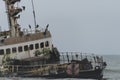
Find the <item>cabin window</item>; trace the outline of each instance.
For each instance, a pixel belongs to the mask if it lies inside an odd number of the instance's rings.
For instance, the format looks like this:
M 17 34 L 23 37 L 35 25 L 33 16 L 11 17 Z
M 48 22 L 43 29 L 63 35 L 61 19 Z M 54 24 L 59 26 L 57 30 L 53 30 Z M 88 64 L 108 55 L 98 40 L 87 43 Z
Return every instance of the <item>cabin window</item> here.
M 24 51 L 28 51 L 28 45 L 25 45 L 24 47 Z
M 46 47 L 50 46 L 49 45 L 49 41 L 46 41 L 45 44 Z
M 13 49 L 12 47 L 12 52 L 14 53 L 18 52 L 17 51 L 15 46 Z
M 23 50 L 22 46 L 19 46 L 18 49 L 19 52 L 22 52 Z
M 37 44 L 39 43 L 35 44 L 35 49 L 38 49 L 39 48 L 39 44 Z
M 10 48 L 9 48 L 7 49 L 6 50 L 6 54 L 10 54 Z
M 0 55 L 4 55 L 4 50 L 2 48 L 0 51 Z
M 44 43 L 42 43 L 44 42 L 40 43 L 40 47 L 43 48 L 44 48 Z
M 32 43 L 29 48 L 31 49 L 29 50 L 33 50 L 34 48 Z

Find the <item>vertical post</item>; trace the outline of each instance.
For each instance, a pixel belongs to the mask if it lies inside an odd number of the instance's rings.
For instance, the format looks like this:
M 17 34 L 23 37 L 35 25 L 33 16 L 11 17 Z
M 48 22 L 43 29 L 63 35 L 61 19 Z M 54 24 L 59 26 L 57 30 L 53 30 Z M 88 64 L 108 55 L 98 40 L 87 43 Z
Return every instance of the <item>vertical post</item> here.
M 69 64 L 69 58 L 68 51 L 66 54 L 68 62 Z
M 36 25 L 37 27 L 36 20 L 36 16 L 35 11 L 34 4 L 33 0 L 31 0 L 32 4 L 33 12 L 34 21 L 35 29 L 36 32 Z
M 74 57 L 72 52 L 71 51 L 72 60 L 74 60 Z
M 83 59 L 82 54 L 81 52 L 81 61 Z
M 62 52 L 63 59 L 63 63 L 65 61 L 63 53 L 64 54 L 63 52 Z
M 30 46 L 28 44 L 28 53 L 29 59 L 31 57 L 30 52 Z
M 12 72 L 14 72 L 14 65 L 12 65 Z

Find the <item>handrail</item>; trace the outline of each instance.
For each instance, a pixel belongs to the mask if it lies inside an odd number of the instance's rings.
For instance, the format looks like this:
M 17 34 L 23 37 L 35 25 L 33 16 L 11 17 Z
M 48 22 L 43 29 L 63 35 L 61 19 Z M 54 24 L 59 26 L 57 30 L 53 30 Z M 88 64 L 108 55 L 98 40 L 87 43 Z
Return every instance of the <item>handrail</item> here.
M 72 60 L 84 60 L 82 59 L 86 58 L 93 63 L 96 63 L 103 62 L 103 58 L 104 57 L 93 54 L 91 55 L 88 53 L 74 52 L 60 52 L 60 55 L 61 61 L 67 61 L 68 59 L 68 62 Z

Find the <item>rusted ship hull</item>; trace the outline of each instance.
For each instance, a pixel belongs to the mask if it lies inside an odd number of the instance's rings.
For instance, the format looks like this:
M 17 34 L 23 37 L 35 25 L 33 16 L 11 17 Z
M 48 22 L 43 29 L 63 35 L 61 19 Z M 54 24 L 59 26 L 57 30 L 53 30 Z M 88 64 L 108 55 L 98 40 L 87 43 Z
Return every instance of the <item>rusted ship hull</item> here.
M 93 64 L 94 62 L 89 61 L 88 58 L 86 58 L 78 59 L 79 56 L 75 56 L 77 57 L 75 58 L 74 59 L 68 56 L 66 56 L 67 62 L 66 60 L 61 63 L 62 60 L 55 62 L 51 64 L 47 63 L 48 64 L 42 64 L 32 65 L 28 64 L 29 62 L 29 61 L 23 60 L 25 61 L 13 60 L 12 61 L 14 65 L 8 65 L 4 66 L 6 69 L 7 70 L 3 72 L 7 74 L 4 74 L 4 76 L 8 76 L 9 78 L 9 76 L 24 77 L 33 77 L 37 78 L 35 77 L 51 78 L 77 78 L 94 79 L 101 79 L 103 76 L 103 70 L 105 69 L 106 65 L 106 64 L 103 60 L 99 59 L 95 61 L 95 64 Z M 30 61 L 30 63 L 32 63 L 37 62 L 32 60 L 32 62 Z M 36 58 L 36 59 L 38 63 L 38 59 L 39 57 Z M 66 57 L 64 56 L 60 56 L 64 58 Z M 11 62 L 10 59 L 9 61 Z M 45 62 L 45 59 L 44 60 Z M 23 65 L 20 65 L 21 64 Z
M 57 74 L 41 75 L 42 74 L 25 74 L 23 73 L 22 75 L 22 73 L 16 76 L 21 77 L 37 77 L 50 78 L 81 78 L 85 79 L 83 78 L 88 79 L 101 79 L 103 76 L 103 69 L 97 69 L 95 70 L 85 70 L 80 72 L 76 75 L 72 74 L 73 75 L 68 75 L 66 71 L 61 72 Z

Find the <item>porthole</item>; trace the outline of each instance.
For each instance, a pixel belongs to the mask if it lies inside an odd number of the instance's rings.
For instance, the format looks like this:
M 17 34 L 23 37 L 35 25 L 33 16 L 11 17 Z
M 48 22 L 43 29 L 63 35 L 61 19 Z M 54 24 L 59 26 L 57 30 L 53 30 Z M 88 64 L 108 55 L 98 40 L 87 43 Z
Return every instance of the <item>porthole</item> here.
M 49 45 L 49 41 L 46 41 L 45 44 L 46 47 L 50 46 Z
M 17 51 L 15 46 L 13 49 L 12 47 L 12 53 L 16 53 Z
M 42 43 L 44 42 L 40 43 L 40 47 L 43 48 L 44 48 L 44 43 Z
M 28 51 L 28 45 L 25 45 L 24 47 L 24 51 Z
M 33 44 L 30 44 L 29 48 L 31 49 L 29 50 L 33 50 L 34 49 Z
M 18 49 L 19 52 L 22 52 L 23 50 L 22 46 L 19 46 Z
M 35 44 L 35 49 L 38 49 L 39 48 L 39 44 L 37 44 L 39 43 Z
M 6 50 L 6 54 L 10 54 L 10 48 L 9 48 L 7 49 Z
M 0 51 L 0 55 L 4 55 L 4 50 L 2 48 Z

